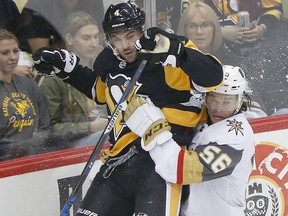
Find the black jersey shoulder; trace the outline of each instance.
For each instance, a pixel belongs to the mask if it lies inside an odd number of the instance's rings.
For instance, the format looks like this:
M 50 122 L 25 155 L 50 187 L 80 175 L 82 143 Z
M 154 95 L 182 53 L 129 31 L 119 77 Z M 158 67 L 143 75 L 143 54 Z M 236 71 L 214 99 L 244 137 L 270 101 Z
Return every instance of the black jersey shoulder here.
M 133 74 L 137 69 L 140 63 L 140 60 L 138 59 L 132 63 L 128 63 L 123 60 L 121 60 L 114 55 L 112 50 L 111 49 L 106 47 L 98 56 L 95 61 L 93 66 L 94 70 L 97 75 L 102 77 L 107 75 L 108 74 L 113 74 L 111 75 L 118 74 L 125 74 L 129 76 L 133 75 Z

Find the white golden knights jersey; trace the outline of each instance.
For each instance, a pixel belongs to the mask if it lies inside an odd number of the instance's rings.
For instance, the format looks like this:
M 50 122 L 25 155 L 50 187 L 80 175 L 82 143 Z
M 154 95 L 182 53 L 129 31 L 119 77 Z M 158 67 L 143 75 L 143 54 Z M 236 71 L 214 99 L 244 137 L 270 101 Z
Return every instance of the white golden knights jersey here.
M 245 190 L 248 183 L 250 174 L 252 170 L 255 148 L 253 141 L 253 132 L 251 127 L 244 114 L 238 114 L 209 126 L 202 122 L 197 126 L 196 131 L 191 144 L 187 150 L 179 148 L 177 144 L 172 139 L 161 145 L 157 145 L 149 152 L 156 165 L 156 172 L 168 182 L 182 184 L 190 184 L 190 194 L 181 211 L 183 216 L 233 216 L 244 215 L 245 203 Z
M 223 75 L 222 66 L 217 59 L 210 55 L 205 55 L 199 51 L 191 41 L 187 41 L 185 49 L 180 62 L 180 68 L 164 67 L 160 64 L 153 64 L 148 62 L 135 86 L 132 94 L 148 95 L 154 104 L 162 109 L 170 124 L 173 126 L 179 125 L 185 127 L 195 127 L 201 118 L 201 109 L 198 107 L 186 107 L 179 104 L 189 100 L 191 93 L 190 91 L 196 88 L 201 91 L 212 90 L 222 82 Z M 69 79 L 65 80 L 89 97 L 95 99 L 98 104 L 106 104 L 108 109 L 108 116 L 111 116 L 119 100 L 126 88 L 127 84 L 139 66 L 141 60 L 137 60 L 131 64 L 121 61 L 114 55 L 110 49 L 105 48 L 98 56 L 94 64 L 94 71 L 89 70 L 87 67 L 77 66 L 76 70 L 71 73 Z M 111 148 L 108 152 L 108 156 L 115 156 L 131 143 L 141 144 L 138 136 L 131 132 L 123 120 L 123 112 L 117 120 L 109 136 L 109 141 L 111 144 Z M 187 118 L 186 112 L 192 113 L 191 118 Z

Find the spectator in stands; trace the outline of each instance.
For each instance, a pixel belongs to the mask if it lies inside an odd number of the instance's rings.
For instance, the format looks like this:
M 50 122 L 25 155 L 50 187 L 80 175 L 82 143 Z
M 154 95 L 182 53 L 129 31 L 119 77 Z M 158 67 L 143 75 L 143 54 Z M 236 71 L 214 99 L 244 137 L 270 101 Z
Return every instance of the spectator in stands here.
M 241 66 L 247 73 L 247 77 L 254 96 L 268 115 L 270 115 L 280 108 L 288 107 L 288 101 L 282 99 L 286 97 L 288 91 L 286 78 L 287 72 L 287 60 L 288 53 L 286 48 L 288 43 L 287 36 L 287 28 L 288 24 L 287 19 L 282 19 L 282 7 L 281 0 L 277 1 L 271 0 L 259 0 L 259 4 L 255 6 L 255 0 L 239 0 L 239 5 L 235 4 L 232 8 L 232 3 L 237 1 L 219 1 L 219 5 L 215 5 L 217 1 L 204 0 L 207 4 L 211 6 L 217 14 L 221 23 L 222 34 L 224 39 L 225 57 L 220 59 L 225 63 Z M 251 23 L 256 23 L 257 25 L 249 31 L 241 32 L 242 28 L 237 28 L 237 13 L 241 10 L 249 11 Z M 251 42 L 240 42 L 238 43 L 232 40 L 240 40 L 242 36 L 244 38 L 254 31 L 258 31 L 258 33 L 264 33 L 267 26 L 267 31 L 263 37 L 253 42 L 253 36 Z M 220 14 L 225 9 L 225 16 Z M 234 8 L 235 13 L 229 12 Z M 232 41 L 228 40 L 230 34 Z M 262 35 L 258 34 L 257 39 Z M 231 59 L 236 61 L 229 62 Z M 249 6 L 250 3 L 254 5 Z M 195 2 L 191 0 L 189 2 Z
M 12 32 L 16 35 L 17 30 L 19 29 L 21 22 L 21 16 L 16 4 L 15 3 L 13 0 L 0 0 L 0 28 L 2 29 L 4 28 L 11 32 Z
M 222 41 L 223 41 L 221 32 L 221 28 L 216 14 L 211 7 L 206 4 L 201 2 L 197 2 L 192 4 L 187 7 L 181 17 L 178 28 L 178 34 L 187 36 L 191 40 L 194 42 L 194 43 L 202 52 L 211 53 L 215 55 L 219 50 L 222 45 Z
M 98 23 L 102 21 L 104 17 L 104 9 L 102 0 L 29 0 L 25 7 L 30 9 L 40 14 L 44 18 L 59 32 L 64 36 L 65 22 L 69 14 L 75 12 L 80 11 L 84 11 L 90 14 Z
M 27 8 L 23 9 L 24 3 L 20 6 L 20 10 L 13 0 L 0 0 L 0 28 L 6 29 L 14 34 L 17 38 L 19 42 L 19 46 L 21 50 L 30 53 L 43 46 L 48 46 L 50 41 L 54 40 L 54 42 L 56 37 L 57 39 L 56 33 L 52 31 L 52 26 L 44 18 L 40 16 L 40 14 Z
M 76 89 L 68 84 L 63 82 L 59 77 L 51 75 L 44 78 L 40 87 L 42 91 L 49 110 L 51 121 L 51 132 L 58 148 L 62 148 L 79 146 L 91 144 L 95 144 L 100 134 L 106 125 L 107 121 L 105 107 L 99 105 L 97 106 L 95 102 L 87 97 Z M 77 54 L 80 59 L 80 64 L 92 68 L 96 57 L 103 48 L 99 43 L 99 29 L 96 20 L 87 13 L 82 11 L 78 11 L 70 14 L 67 19 L 65 39 L 70 50 Z M 57 145 L 61 143 L 61 146 Z
M 61 36 L 57 29 L 51 23 L 51 22 L 40 13 L 29 8 L 24 8 L 21 15 L 23 22 L 21 26 L 21 34 L 20 43 L 23 44 L 21 49 L 31 53 L 42 47 L 53 46 L 61 48 L 65 48 L 65 44 L 64 40 Z M 28 44 L 22 43 L 23 39 L 28 41 Z
M 23 19 L 22 14 L 19 13 L 22 11 L 19 11 L 17 6 L 13 0 L 0 0 L 0 28 L 8 30 L 16 36 L 19 42 L 19 46 L 22 51 L 20 53 L 19 51 L 20 59 L 18 63 L 24 58 L 20 58 L 25 56 L 25 58 L 29 55 L 26 53 L 31 51 L 27 38 L 26 38 L 22 28 L 24 20 Z M 32 67 L 29 68 L 25 66 L 21 65 L 20 65 L 12 72 L 16 73 L 30 77 L 31 77 L 31 73 L 28 71 L 31 71 Z
M 211 53 L 221 60 L 224 64 L 237 65 L 242 64 L 238 57 L 234 55 L 226 49 L 223 43 L 220 25 L 216 14 L 210 6 L 202 2 L 197 2 L 188 6 L 185 10 L 181 17 L 179 25 L 178 34 L 187 36 L 188 38 L 192 40 L 195 44 L 202 52 Z M 252 106 L 252 110 L 253 111 L 249 110 L 249 117 L 252 118 L 267 116 L 261 109 L 259 104 L 253 100 Z
M 100 43 L 100 30 L 97 23 L 98 23 L 94 18 L 87 13 L 83 11 L 79 11 L 70 14 L 67 19 L 65 26 L 66 31 L 65 32 L 65 39 L 67 43 L 69 50 L 74 52 L 80 59 L 81 64 L 85 65 L 92 69 L 94 60 L 103 49 L 102 45 Z
M 41 149 L 43 143 L 45 132 L 49 125 L 49 115 L 42 98 L 41 93 L 36 83 L 32 80 L 24 76 L 20 76 L 13 73 L 17 65 L 19 57 L 19 42 L 14 34 L 5 29 L 0 29 L 0 102 L 1 106 L 0 117 L 0 160 L 3 160 L 20 157 L 36 153 Z
M 17 37 L 20 43 L 19 45 L 22 51 L 32 53 L 39 48 L 49 46 L 53 46 L 56 48 L 65 48 L 65 44 L 63 36 L 64 23 L 69 13 L 80 10 L 84 10 L 98 20 L 102 21 L 104 14 L 103 4 L 102 0 L 51 0 L 29 0 L 24 3 L 17 3 L 20 4 L 21 11 L 18 11 L 16 4 L 11 0 L 1 0 L 0 5 L 4 10 L 0 12 L 0 23 L 2 28 L 6 28 L 13 32 Z M 96 9 L 98 13 L 95 13 Z
M 279 23 L 283 15 L 283 10 L 281 0 L 276 1 L 274 0 L 240 0 L 236 2 L 234 1 L 222 0 L 224 1 L 201 0 L 211 6 L 218 16 L 222 27 L 222 32 L 224 39 L 232 43 L 241 44 L 254 42 L 258 40 L 264 36 L 268 32 L 275 28 Z M 239 11 L 248 11 L 250 15 L 250 21 L 251 25 L 247 28 L 243 27 L 239 28 L 237 27 L 238 23 L 237 15 Z M 195 2 L 195 0 L 190 0 L 190 2 Z

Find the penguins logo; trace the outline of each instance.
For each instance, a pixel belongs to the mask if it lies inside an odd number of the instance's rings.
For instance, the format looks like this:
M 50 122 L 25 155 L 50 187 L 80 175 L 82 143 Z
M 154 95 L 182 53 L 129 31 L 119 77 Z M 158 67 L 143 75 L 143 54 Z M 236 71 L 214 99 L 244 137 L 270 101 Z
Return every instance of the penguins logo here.
M 106 93 L 106 95 L 108 106 L 111 111 L 112 114 L 115 109 L 116 105 L 122 96 L 131 79 L 131 78 L 126 76 L 122 74 L 119 74 L 115 76 L 113 76 L 110 74 L 108 79 L 110 79 L 109 84 L 108 89 L 110 89 L 108 95 Z M 121 113 L 116 121 L 115 125 L 114 126 L 114 137 L 117 139 L 120 134 L 126 125 L 122 123 L 123 121 L 123 113 Z M 141 86 L 141 84 L 137 82 L 131 94 L 128 99 L 128 101 L 130 100 L 132 96 L 136 93 Z

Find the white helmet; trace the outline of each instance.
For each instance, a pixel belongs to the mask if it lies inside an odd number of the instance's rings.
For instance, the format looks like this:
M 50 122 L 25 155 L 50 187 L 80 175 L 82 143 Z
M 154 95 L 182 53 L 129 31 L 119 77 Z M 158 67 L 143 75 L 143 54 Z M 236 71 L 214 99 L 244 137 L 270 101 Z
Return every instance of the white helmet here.
M 217 87 L 213 92 L 217 92 L 218 93 L 232 95 L 243 94 L 247 87 L 247 81 L 245 77 L 245 74 L 241 68 L 237 66 L 225 65 L 223 66 L 224 76 L 224 80 L 221 86 Z
M 224 80 L 221 86 L 218 87 L 211 92 L 216 92 L 221 94 L 234 95 L 239 95 L 238 100 L 238 105 L 236 110 L 235 111 L 236 114 L 240 109 L 242 105 L 243 101 L 243 95 L 247 88 L 247 80 L 246 80 L 244 71 L 239 67 L 238 66 L 224 65 L 223 68 L 224 76 Z

